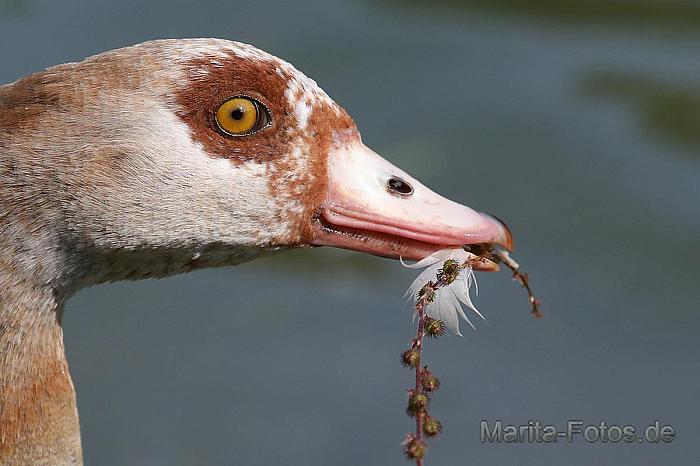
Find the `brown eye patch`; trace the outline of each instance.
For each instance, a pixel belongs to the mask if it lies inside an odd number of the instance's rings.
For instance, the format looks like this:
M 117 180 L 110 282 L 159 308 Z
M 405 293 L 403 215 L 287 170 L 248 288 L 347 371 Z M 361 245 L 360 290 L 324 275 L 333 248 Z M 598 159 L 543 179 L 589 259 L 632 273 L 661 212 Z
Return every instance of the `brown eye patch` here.
M 255 60 L 237 57 L 232 51 L 228 60 L 221 60 L 221 57 L 199 58 L 188 63 L 187 67 L 194 70 L 206 70 L 206 73 L 194 73 L 186 85 L 181 87 L 176 97 L 179 109 L 178 115 L 190 128 L 193 139 L 202 144 L 207 153 L 213 156 L 227 158 L 237 164 L 252 160 L 260 163 L 273 160 L 291 151 L 295 122 L 284 93 L 292 76 L 273 61 Z M 236 115 L 230 113 L 228 117 L 218 112 L 232 97 L 248 99 L 257 104 L 257 119 L 250 130 L 241 132 L 245 125 L 234 124 Z M 242 135 L 246 137 L 230 137 Z

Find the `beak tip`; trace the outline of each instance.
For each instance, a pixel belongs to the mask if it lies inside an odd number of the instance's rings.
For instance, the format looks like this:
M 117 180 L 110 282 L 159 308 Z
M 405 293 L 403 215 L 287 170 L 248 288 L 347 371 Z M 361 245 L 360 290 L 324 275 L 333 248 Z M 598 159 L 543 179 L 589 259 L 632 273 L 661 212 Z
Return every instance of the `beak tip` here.
M 514 251 L 514 239 L 511 231 L 507 224 L 502 220 L 496 216 L 488 213 L 483 214 L 488 217 L 494 221 L 498 224 L 502 234 L 495 243 L 505 248 L 509 251 Z

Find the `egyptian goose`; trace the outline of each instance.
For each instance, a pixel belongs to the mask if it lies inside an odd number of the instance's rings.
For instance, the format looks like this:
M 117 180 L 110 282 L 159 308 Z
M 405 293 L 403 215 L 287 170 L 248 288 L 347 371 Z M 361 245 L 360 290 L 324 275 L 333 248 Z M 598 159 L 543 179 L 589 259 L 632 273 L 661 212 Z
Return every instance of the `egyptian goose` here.
M 511 236 L 502 222 L 439 196 L 364 146 L 353 120 L 311 80 L 284 61 L 246 44 L 214 39 L 157 40 L 103 53 L 79 63 L 62 64 L 0 87 L 0 463 L 4 465 L 79 465 L 82 459 L 76 399 L 63 348 L 61 321 L 64 302 L 80 288 L 105 282 L 167 276 L 206 267 L 234 265 L 279 249 L 316 246 L 334 246 L 394 258 L 419 259 L 441 248 L 473 243 L 496 243 L 510 248 Z

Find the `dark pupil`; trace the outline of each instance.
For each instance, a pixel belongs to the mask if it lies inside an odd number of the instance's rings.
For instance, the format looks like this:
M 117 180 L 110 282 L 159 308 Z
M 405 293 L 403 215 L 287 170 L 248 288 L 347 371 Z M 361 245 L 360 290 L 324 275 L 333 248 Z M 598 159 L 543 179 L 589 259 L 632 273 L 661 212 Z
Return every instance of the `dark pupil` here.
M 411 186 L 407 183 L 402 180 L 395 178 L 391 178 L 388 182 L 389 187 L 393 190 L 399 193 L 404 194 L 409 194 L 413 191 Z
M 237 108 L 231 112 L 231 117 L 235 120 L 240 120 L 243 118 L 244 114 L 244 112 L 242 108 Z

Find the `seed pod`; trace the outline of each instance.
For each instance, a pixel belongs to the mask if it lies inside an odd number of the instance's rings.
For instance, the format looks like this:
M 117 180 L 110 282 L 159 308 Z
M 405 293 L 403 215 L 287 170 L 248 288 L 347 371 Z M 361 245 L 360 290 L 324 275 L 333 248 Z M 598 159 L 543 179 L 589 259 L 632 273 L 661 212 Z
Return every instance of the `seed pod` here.
M 436 338 L 445 334 L 446 327 L 445 323 L 441 320 L 430 318 L 428 318 L 425 326 L 425 330 L 427 335 L 432 338 Z
M 421 459 L 425 456 L 426 448 L 425 443 L 417 439 L 410 434 L 408 434 L 406 439 L 403 444 L 404 448 L 404 452 L 408 459 Z
M 427 416 L 423 423 L 423 431 L 427 437 L 434 437 L 442 432 L 442 427 L 441 423 L 437 420 Z
M 439 270 L 437 275 L 438 279 L 446 285 L 453 283 L 457 278 L 460 272 L 460 268 L 459 264 L 456 260 L 452 259 L 448 259 L 443 263 L 443 267 Z
M 401 361 L 404 366 L 414 369 L 418 367 L 420 363 L 420 354 L 417 350 L 409 349 L 402 353 L 401 357 Z
M 429 373 L 423 376 L 421 380 L 421 385 L 423 389 L 427 392 L 435 392 L 440 386 L 440 380 Z
M 412 417 L 425 410 L 429 403 L 429 397 L 425 394 L 421 392 L 416 392 L 414 389 L 409 392 L 409 397 L 407 409 L 407 414 Z

